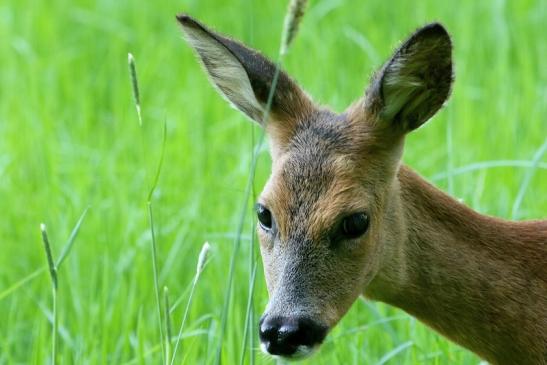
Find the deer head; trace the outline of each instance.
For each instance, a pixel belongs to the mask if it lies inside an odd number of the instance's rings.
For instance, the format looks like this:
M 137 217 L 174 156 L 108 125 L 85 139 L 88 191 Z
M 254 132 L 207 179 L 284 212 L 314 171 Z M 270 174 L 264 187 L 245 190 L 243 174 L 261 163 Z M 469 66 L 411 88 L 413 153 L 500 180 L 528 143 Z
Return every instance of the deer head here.
M 293 358 L 305 357 L 320 345 L 329 330 L 337 323 L 380 270 L 402 221 L 399 216 L 397 171 L 399 167 L 405 134 L 419 127 L 436 113 L 449 96 L 452 80 L 451 42 L 447 31 L 439 24 L 429 24 L 410 36 L 374 76 L 366 93 L 345 111 L 339 114 L 317 105 L 285 72 L 280 72 L 268 119 L 263 118 L 276 66 L 262 55 L 235 41 L 215 33 L 187 15 L 180 15 L 178 19 L 190 44 L 197 52 L 212 83 L 230 103 L 264 128 L 270 140 L 272 160 L 272 173 L 255 207 L 259 223 L 257 229 L 270 300 L 260 322 L 260 337 L 263 350 L 270 354 Z

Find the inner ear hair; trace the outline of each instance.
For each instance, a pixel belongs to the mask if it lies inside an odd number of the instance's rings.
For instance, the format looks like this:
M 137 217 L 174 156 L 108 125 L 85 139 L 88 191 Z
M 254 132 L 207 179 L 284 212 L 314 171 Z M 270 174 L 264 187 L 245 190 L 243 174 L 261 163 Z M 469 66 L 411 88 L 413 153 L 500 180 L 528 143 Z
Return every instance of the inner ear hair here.
M 197 21 L 186 14 L 177 16 L 191 46 L 196 50 L 212 82 L 223 96 L 234 106 L 256 122 L 261 123 L 272 85 L 277 66 L 258 52 L 238 42 L 213 32 Z M 280 70 L 271 105 L 271 113 L 274 120 L 285 122 L 292 122 L 299 119 L 310 112 L 313 108 L 311 101 L 295 82 L 284 72 Z
M 212 83 L 223 97 L 233 106 L 241 111 L 255 121 L 260 122 L 263 114 L 263 105 L 258 101 L 252 88 L 249 76 L 242 64 L 236 56 L 227 45 L 228 40 L 219 36 L 186 14 L 176 16 L 182 26 L 187 40 L 197 53 Z
M 404 132 L 410 131 L 419 127 L 435 114 L 442 106 L 449 96 L 453 79 L 452 58 L 452 46 L 450 37 L 444 27 L 438 23 L 432 23 L 418 30 L 406 41 L 399 48 L 390 59 L 375 76 L 366 96 L 366 107 L 376 113 L 382 124 L 386 123 Z

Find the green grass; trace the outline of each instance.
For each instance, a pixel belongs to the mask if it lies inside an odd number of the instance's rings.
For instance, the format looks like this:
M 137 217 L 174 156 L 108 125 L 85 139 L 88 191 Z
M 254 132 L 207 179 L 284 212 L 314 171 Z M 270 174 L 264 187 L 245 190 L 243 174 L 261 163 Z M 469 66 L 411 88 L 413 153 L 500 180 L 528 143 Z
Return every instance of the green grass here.
M 173 15 L 185 10 L 221 31 L 236 37 L 276 58 L 286 5 L 285 1 L 225 1 L 147 2 L 131 0 L 61 1 L 4 0 L 0 6 L 0 266 L 0 364 L 44 364 L 51 358 L 51 287 L 38 228 L 41 221 L 47 225 L 53 252 L 59 252 L 85 207 L 91 207 L 80 229 L 77 241 L 59 272 L 58 323 L 58 359 L 60 364 L 139 364 L 160 363 L 162 355 L 150 249 L 150 230 L 146 201 L 162 148 L 164 121 L 167 127 L 163 168 L 153 198 L 159 286 L 168 286 L 175 328 L 181 322 L 202 243 L 209 240 L 212 247 L 208 263 L 195 290 L 176 363 L 212 364 L 216 356 L 230 257 L 234 245 L 254 143 L 260 132 L 226 104 L 211 87 L 182 36 Z M 542 63 L 547 50 L 544 28 L 547 18 L 546 1 L 371 1 L 312 0 L 299 34 L 284 61 L 285 67 L 316 99 L 340 111 L 362 93 L 370 76 L 403 37 L 427 21 L 441 20 L 451 32 L 455 45 L 456 82 L 450 102 L 432 121 L 408 138 L 404 161 L 447 191 L 483 213 L 520 219 L 545 217 L 547 210 L 547 155 L 538 156 L 547 135 L 547 70 Z M 478 364 L 479 358 L 450 343 L 399 310 L 359 299 L 309 364 Z M 252 218 L 249 212 L 238 255 L 221 356 L 223 364 L 239 364 L 254 255 Z M 252 331 L 254 347 L 246 350 L 245 363 L 270 364 L 274 361 L 259 353 L 256 336 L 256 320 L 268 301 L 260 262 L 254 287 Z M 138 64 L 143 130 L 138 124 L 127 67 L 127 52 L 133 53 Z M 259 192 L 269 172 L 269 158 L 265 148 L 258 159 L 255 190 Z M 474 164 L 485 161 L 522 161 L 503 163 Z

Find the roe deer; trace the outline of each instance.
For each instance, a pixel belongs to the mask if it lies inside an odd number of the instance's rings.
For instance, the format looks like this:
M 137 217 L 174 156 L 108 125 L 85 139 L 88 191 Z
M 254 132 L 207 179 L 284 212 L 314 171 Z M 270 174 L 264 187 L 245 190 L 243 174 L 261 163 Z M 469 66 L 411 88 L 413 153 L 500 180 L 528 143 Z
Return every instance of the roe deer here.
M 259 326 L 260 347 L 267 353 L 295 359 L 307 356 L 320 345 L 327 333 L 341 318 L 359 295 L 393 305 L 416 317 L 435 330 L 494 364 L 546 364 L 547 359 L 547 221 L 512 222 L 482 215 L 463 205 L 428 183 L 401 162 L 405 134 L 419 127 L 438 111 L 449 96 L 453 79 L 451 38 L 442 25 L 435 23 L 419 29 L 404 42 L 373 78 L 366 94 L 340 115 L 316 105 L 298 85 L 282 71 L 279 75 L 268 120 L 262 121 L 276 66 L 256 51 L 210 30 L 186 14 L 178 17 L 190 46 L 195 49 L 214 85 L 227 100 L 254 121 L 261 123 L 270 139 L 273 170 L 256 206 L 259 223 L 257 229 L 270 299 Z

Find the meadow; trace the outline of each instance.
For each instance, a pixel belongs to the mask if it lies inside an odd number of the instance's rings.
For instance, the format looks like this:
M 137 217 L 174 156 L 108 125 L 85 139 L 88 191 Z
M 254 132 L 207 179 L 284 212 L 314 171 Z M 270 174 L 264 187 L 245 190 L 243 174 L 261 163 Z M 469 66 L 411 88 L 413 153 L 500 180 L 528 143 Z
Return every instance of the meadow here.
M 83 212 L 89 208 L 58 274 L 58 364 L 156 364 L 162 361 L 147 199 L 163 148 L 163 165 L 152 197 L 159 289 L 163 304 L 163 288 L 167 286 L 174 338 L 184 315 L 201 247 L 206 240 L 212 245 L 204 269 L 196 285 L 175 364 L 271 364 L 276 362 L 259 352 L 256 323 L 268 300 L 254 229 L 253 201 L 269 175 L 270 163 L 267 147 L 260 148 L 251 197 L 246 199 L 245 190 L 260 130 L 222 100 L 208 82 L 189 46 L 184 41 L 174 15 L 184 10 L 223 33 L 232 35 L 274 59 L 278 52 L 286 1 L 246 0 L 196 0 L 151 2 L 128 0 L 6 0 L 0 3 L 0 364 L 50 364 L 53 316 L 51 284 L 39 226 L 45 223 L 54 257 L 58 258 Z M 456 81 L 449 103 L 431 121 L 407 138 L 404 161 L 430 181 L 482 213 L 510 219 L 546 218 L 547 214 L 547 69 L 543 63 L 547 50 L 547 2 L 540 0 L 387 1 L 311 0 L 298 35 L 284 61 L 284 67 L 318 101 L 340 111 L 361 95 L 370 77 L 403 38 L 423 24 L 436 20 L 442 22 L 453 35 Z M 480 358 L 446 340 L 400 310 L 360 299 L 326 340 L 320 352 L 303 364 L 479 364 Z M 128 52 L 134 55 L 138 72 L 143 124 L 139 126 L 128 70 Z M 242 235 L 237 234 L 243 213 Z

